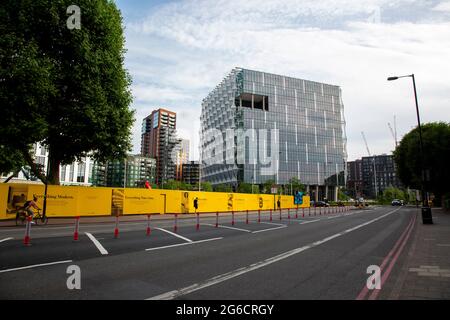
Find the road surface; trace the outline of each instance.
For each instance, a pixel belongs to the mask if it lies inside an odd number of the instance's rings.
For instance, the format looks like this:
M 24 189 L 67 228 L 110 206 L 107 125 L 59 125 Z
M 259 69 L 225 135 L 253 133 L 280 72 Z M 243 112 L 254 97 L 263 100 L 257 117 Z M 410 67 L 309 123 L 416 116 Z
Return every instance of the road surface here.
M 146 236 L 146 222 L 132 222 L 119 224 L 119 238 L 114 237 L 114 223 L 81 224 L 79 241 L 73 241 L 73 225 L 61 226 L 31 226 L 31 246 L 23 246 L 24 227 L 0 227 L 0 299 L 193 299 L 350 299 L 387 298 L 397 275 L 397 265 L 408 246 L 408 239 L 418 212 L 413 207 L 377 207 L 363 210 L 355 209 L 341 213 L 313 214 L 291 213 L 283 212 L 281 221 L 278 213 L 273 213 L 272 222 L 268 212 L 262 212 L 260 223 L 256 213 L 251 213 L 247 224 L 245 214 L 236 216 L 234 226 L 229 215 L 220 217 L 218 228 L 215 217 L 200 217 L 199 230 L 195 218 L 179 219 L 175 234 L 173 220 L 151 220 L 151 235 Z M 365 290 L 368 277 L 367 268 L 372 265 L 381 266 L 381 290 Z M 77 265 L 81 272 L 81 289 L 69 290 L 67 286 L 67 267 Z

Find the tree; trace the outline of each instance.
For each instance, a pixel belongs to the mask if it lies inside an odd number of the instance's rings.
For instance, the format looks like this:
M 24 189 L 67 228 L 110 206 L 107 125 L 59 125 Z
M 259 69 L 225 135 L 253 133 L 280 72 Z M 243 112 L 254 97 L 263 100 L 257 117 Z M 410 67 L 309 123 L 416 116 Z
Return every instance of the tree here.
M 448 159 L 450 159 L 450 123 L 439 122 L 437 123 L 429 123 L 422 126 L 423 152 L 423 164 L 426 174 L 425 189 L 434 193 L 438 200 L 444 194 L 449 191 L 450 171 L 448 167 Z M 421 173 L 420 154 L 419 133 L 417 127 L 403 137 L 400 143 L 394 152 L 394 158 L 397 168 L 399 178 L 404 185 L 414 189 L 421 189 Z
M 121 15 L 114 2 L 106 0 L 80 0 L 76 2 L 81 12 L 81 29 L 69 29 L 67 25 L 67 8 L 74 3 L 68 0 L 4 0 L 0 9 L 0 65 L 0 104 L 2 108 L 0 127 L 0 171 L 15 171 L 25 164 L 30 165 L 33 173 L 44 181 L 59 185 L 59 165 L 70 163 L 88 155 L 99 161 L 124 158 L 131 147 L 131 128 L 133 121 L 133 111 L 128 108 L 132 100 L 129 88 L 131 81 L 124 67 L 124 40 Z M 30 145 L 38 141 L 49 149 L 49 176 L 45 177 L 34 165 L 34 160 L 30 153 Z
M 403 190 L 393 187 L 389 187 L 385 189 L 381 192 L 383 193 L 379 195 L 378 200 L 383 204 L 389 204 L 393 201 L 391 200 L 397 199 L 407 201 L 408 199 L 408 195 Z
M 300 181 L 297 177 L 292 177 L 289 181 L 289 187 L 290 189 L 292 185 L 292 192 L 294 193 L 297 191 L 301 192 L 305 192 L 306 190 L 306 188 Z
M 212 187 L 211 183 L 207 182 L 202 182 L 201 185 L 201 190 L 204 191 L 211 192 L 213 191 L 213 187 Z
M 239 184 L 237 190 L 238 193 L 252 193 L 252 184 L 242 182 L 242 183 Z
M 215 186 L 214 189 L 215 192 L 231 192 L 233 191 L 231 185 L 227 184 L 219 184 Z
M 339 188 L 338 193 L 338 200 L 341 201 L 348 201 L 350 198 L 346 193 L 345 187 L 344 189 Z
M 181 188 L 181 182 L 171 179 L 162 184 L 162 189 L 173 190 L 180 190 Z
M 263 187 L 264 191 L 262 191 L 266 194 L 271 194 L 271 189 L 272 187 L 275 183 L 275 181 L 271 179 L 264 182 Z

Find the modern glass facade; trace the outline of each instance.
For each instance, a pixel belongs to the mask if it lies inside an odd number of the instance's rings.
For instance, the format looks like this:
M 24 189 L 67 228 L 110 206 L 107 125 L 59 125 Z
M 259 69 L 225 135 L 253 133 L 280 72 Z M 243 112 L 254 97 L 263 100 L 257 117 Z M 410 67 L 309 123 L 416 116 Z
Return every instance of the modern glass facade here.
M 336 195 L 336 186 L 345 186 L 346 156 L 346 146 L 344 108 L 342 101 L 341 89 L 337 86 L 245 69 L 236 68 L 203 100 L 202 107 L 200 140 L 201 138 L 202 181 L 210 181 L 213 185 L 225 183 L 235 185 L 242 182 L 260 184 L 272 179 L 278 185 L 288 184 L 290 179 L 295 177 L 308 186 L 315 199 L 333 199 Z M 221 151 L 217 146 L 217 139 L 212 140 L 209 136 L 214 128 L 223 133 L 224 146 Z M 265 155 L 272 157 L 271 165 L 260 156 Z M 217 156 L 223 154 L 224 163 L 217 163 Z M 231 128 L 234 132 L 234 138 L 226 134 Z M 264 170 L 271 166 L 276 170 Z

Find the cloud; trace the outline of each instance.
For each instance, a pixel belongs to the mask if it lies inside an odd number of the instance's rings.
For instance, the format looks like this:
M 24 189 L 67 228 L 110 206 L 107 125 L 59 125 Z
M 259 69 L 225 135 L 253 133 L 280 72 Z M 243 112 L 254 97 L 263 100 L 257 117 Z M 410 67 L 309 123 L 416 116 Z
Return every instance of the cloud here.
M 450 1 L 444 1 L 446 2 L 442 2 L 435 6 L 432 10 L 434 11 L 438 11 L 450 13 Z
M 441 17 L 447 2 L 399 0 L 395 1 L 374 0 L 354 1 L 238 1 L 189 1 L 170 3 L 160 6 L 144 19 L 127 24 L 127 65 L 134 79 L 135 109 L 143 108 L 149 113 L 156 104 L 180 112 L 177 123 L 180 132 L 197 142 L 201 101 L 222 79 L 231 69 L 237 66 L 338 85 L 342 87 L 347 125 L 348 151 L 350 160 L 366 154 L 360 132 L 364 130 L 373 153 L 389 153 L 394 145 L 387 123 L 393 121 L 393 114 L 397 115 L 399 137 L 416 125 L 415 112 L 410 80 L 406 79 L 387 83 L 386 78 L 391 75 L 416 74 L 422 115 L 424 122 L 450 119 L 449 104 L 449 85 L 450 63 L 447 58 L 450 54 L 450 23 Z M 380 23 L 375 23 L 371 18 L 378 9 L 380 13 Z M 191 146 L 198 158 L 198 151 Z M 136 125 L 140 128 L 140 118 Z

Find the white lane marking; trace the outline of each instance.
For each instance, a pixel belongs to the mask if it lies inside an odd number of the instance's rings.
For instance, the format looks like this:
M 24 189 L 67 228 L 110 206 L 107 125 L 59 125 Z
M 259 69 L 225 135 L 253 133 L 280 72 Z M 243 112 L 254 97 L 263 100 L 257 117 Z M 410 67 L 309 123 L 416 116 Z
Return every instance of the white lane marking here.
M 85 232 L 85 233 L 94 244 L 103 256 L 108 254 L 108 252 L 101 244 L 91 233 Z
M 12 237 L 7 237 L 9 238 L 2 239 L 1 238 L 0 243 L 6 241 L 15 239 Z
M 10 269 L 0 270 L 0 273 L 4 273 L 8 272 L 21 270 L 34 268 L 39 267 L 54 265 L 59 264 L 65 264 L 70 263 L 73 261 L 71 260 L 63 260 L 65 261 L 60 261 L 48 263 L 39 264 L 22 267 L 14 268 Z
M 341 216 L 331 216 L 333 217 L 329 217 L 326 219 L 331 219 L 338 218 Z
M 219 228 L 224 228 L 234 230 L 245 232 L 251 233 L 252 231 L 250 230 L 238 228 L 221 225 L 218 225 Z M 202 224 L 205 225 L 210 226 L 214 226 L 215 228 L 215 225 L 211 224 Z
M 260 222 L 261 224 L 265 224 L 279 226 L 287 226 L 285 224 L 281 224 L 268 222 Z
M 288 227 L 286 226 L 280 226 L 278 227 L 277 227 L 266 229 L 255 231 L 251 232 L 254 233 L 259 233 L 269 231 L 281 229 Z
M 162 228 L 154 228 L 156 229 L 167 233 L 172 235 L 185 241 L 190 243 L 194 241 L 182 236 L 175 233 Z
M 194 284 L 190 286 L 158 295 L 147 299 L 148 300 L 170 300 L 214 285 L 231 279 L 274 263 L 285 259 L 309 249 L 313 248 L 345 234 L 347 232 L 341 232 L 311 244 L 298 248 L 289 251 L 267 259 L 253 264 L 247 267 L 241 268 L 209 279 L 203 282 Z M 360 225 L 356 228 L 352 228 L 354 231 L 360 227 L 370 224 L 398 211 L 400 209 L 396 209 L 384 215 Z
M 315 220 L 309 220 L 300 222 L 299 224 L 304 224 L 313 223 L 319 221 L 321 221 L 321 219 L 317 219 Z
M 217 237 L 219 238 L 214 238 L 202 240 L 197 241 L 187 242 L 179 244 L 170 245 L 158 247 L 145 249 L 145 251 L 151 251 L 163 249 L 175 247 L 181 246 L 194 244 L 206 242 L 212 241 L 219 240 L 223 239 L 223 237 Z

